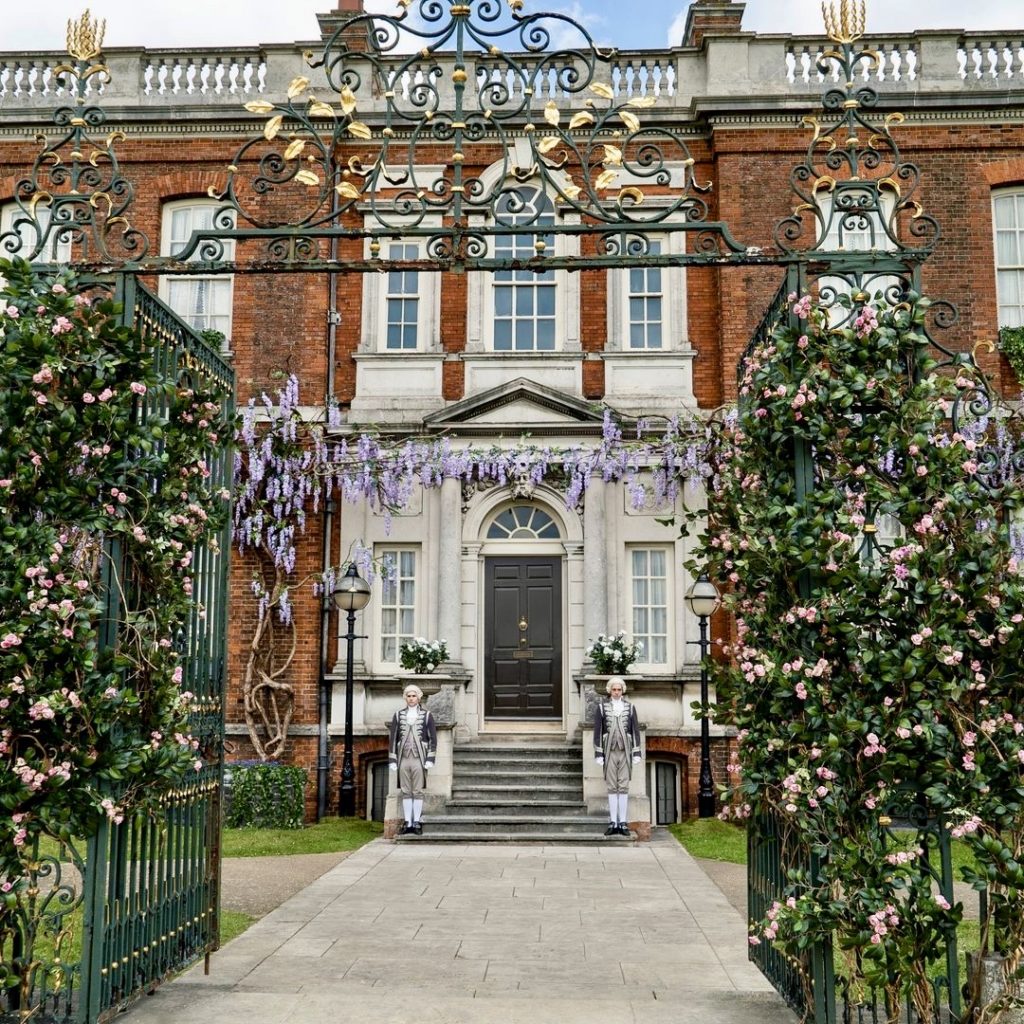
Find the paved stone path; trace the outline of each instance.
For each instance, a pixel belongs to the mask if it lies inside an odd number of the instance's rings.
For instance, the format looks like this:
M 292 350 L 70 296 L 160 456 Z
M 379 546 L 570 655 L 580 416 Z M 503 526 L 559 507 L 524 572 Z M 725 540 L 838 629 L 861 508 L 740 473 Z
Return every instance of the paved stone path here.
M 796 1020 L 746 957 L 745 922 L 692 859 L 670 836 L 648 844 L 607 846 L 397 845 L 377 840 L 353 854 L 262 919 L 212 959 L 211 974 L 204 978 L 201 965 L 131 1007 L 127 1024 L 169 1024 L 187 1021 L 243 1024 L 571 1024 L 792 1024 Z

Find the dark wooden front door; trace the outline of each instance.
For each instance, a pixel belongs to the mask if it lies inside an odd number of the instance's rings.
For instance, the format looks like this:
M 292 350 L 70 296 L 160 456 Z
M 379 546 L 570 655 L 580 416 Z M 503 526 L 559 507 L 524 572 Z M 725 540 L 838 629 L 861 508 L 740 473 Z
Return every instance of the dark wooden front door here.
M 561 559 L 556 557 L 521 557 L 490 557 L 485 560 L 485 716 L 489 718 L 527 718 L 560 719 L 562 714 Z

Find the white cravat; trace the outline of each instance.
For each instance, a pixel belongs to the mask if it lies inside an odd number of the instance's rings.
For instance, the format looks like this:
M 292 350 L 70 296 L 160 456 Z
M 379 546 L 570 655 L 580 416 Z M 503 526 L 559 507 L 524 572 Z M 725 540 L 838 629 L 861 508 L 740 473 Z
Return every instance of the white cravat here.
M 621 716 L 624 710 L 624 702 L 622 698 L 612 700 L 612 713 L 616 716 Z

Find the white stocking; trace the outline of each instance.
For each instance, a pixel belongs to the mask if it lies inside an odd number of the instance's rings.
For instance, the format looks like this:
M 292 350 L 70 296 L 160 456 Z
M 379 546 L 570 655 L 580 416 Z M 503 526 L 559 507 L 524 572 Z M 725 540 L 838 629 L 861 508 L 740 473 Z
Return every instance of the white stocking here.
M 628 811 L 628 793 L 617 794 L 618 811 L 616 821 L 621 824 L 626 824 Z
M 412 802 L 412 822 L 415 824 L 420 821 L 424 801 L 421 799 L 414 799 Z
M 608 793 L 609 817 L 611 823 L 617 823 L 616 811 L 617 807 L 617 795 L 612 793 Z
M 403 798 L 403 807 L 405 820 L 407 824 L 413 824 L 413 809 L 414 801 L 410 798 Z

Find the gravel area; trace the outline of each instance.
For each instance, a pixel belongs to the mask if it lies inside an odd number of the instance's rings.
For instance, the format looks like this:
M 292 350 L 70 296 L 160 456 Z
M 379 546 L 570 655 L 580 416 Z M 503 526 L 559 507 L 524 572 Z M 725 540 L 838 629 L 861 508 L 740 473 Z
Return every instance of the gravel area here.
M 351 851 L 315 854 L 262 857 L 241 857 L 225 858 L 222 862 L 222 905 L 225 909 L 247 913 L 255 917 L 262 917 L 313 882 L 350 855 Z

